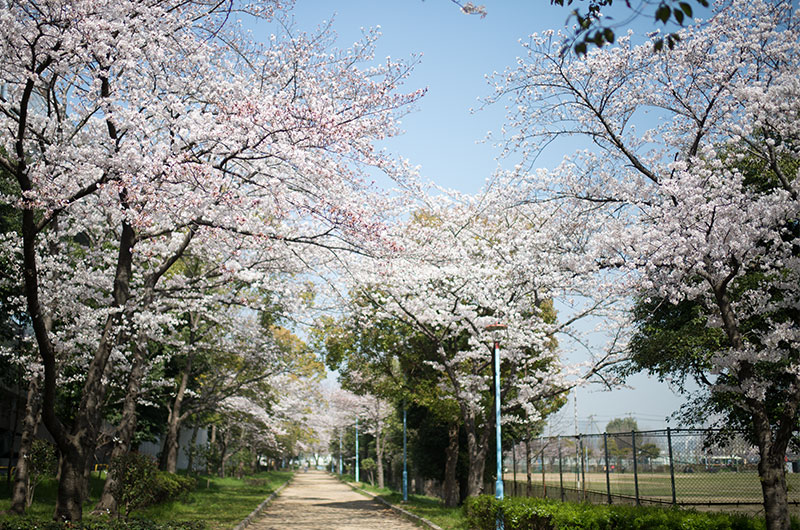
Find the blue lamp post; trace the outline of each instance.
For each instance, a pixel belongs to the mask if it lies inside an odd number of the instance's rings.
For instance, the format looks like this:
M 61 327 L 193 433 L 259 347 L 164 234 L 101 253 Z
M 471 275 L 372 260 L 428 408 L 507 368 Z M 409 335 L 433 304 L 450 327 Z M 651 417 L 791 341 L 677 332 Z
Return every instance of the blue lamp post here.
M 343 470 L 342 453 L 342 430 L 343 429 L 339 428 L 339 458 L 338 467 L 339 475 L 342 475 Z
M 402 482 L 403 502 L 408 502 L 408 485 L 407 462 L 407 410 L 404 402 L 403 411 L 403 465 Z
M 355 481 L 360 483 L 359 466 L 359 448 L 358 425 L 358 419 L 356 416 L 355 425 Z
M 500 380 L 499 338 L 499 331 L 507 329 L 506 325 L 499 323 L 487 325 L 485 329 L 493 334 L 493 355 L 494 377 L 494 399 L 496 422 L 496 463 L 497 467 L 496 488 L 496 498 L 501 501 L 504 497 L 502 469 L 501 417 Z M 502 513 L 498 513 L 496 528 L 500 530 L 504 528 Z

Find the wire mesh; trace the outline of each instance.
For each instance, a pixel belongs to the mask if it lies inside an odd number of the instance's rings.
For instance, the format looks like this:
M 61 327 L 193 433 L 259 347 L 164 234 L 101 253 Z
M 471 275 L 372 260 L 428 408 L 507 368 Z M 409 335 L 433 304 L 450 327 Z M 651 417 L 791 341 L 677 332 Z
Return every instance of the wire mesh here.
M 734 436 L 721 443 L 715 435 L 718 431 L 699 429 L 668 429 L 658 430 L 539 438 L 517 443 L 504 456 L 506 490 L 510 495 L 545 497 L 555 499 L 596 503 L 669 504 L 716 507 L 756 506 L 764 503 L 757 469 L 759 458 L 758 451 L 741 436 Z M 796 511 L 800 502 L 800 456 L 790 455 L 786 466 L 789 501 Z

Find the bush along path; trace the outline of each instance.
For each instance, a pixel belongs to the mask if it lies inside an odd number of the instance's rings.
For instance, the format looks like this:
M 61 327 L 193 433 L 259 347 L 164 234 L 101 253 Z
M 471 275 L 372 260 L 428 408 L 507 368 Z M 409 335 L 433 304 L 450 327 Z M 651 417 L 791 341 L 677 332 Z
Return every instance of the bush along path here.
M 495 530 L 498 516 L 501 512 L 505 530 L 577 530 L 581 529 L 604 530 L 646 530 L 650 529 L 669 530 L 764 530 L 765 524 L 764 519 L 734 514 L 693 512 L 689 510 L 615 505 L 598 505 L 566 503 L 533 498 L 508 497 L 500 501 L 491 496 L 484 495 L 468 499 L 464 505 L 468 527 L 477 530 Z M 800 529 L 798 521 L 792 520 L 792 530 Z

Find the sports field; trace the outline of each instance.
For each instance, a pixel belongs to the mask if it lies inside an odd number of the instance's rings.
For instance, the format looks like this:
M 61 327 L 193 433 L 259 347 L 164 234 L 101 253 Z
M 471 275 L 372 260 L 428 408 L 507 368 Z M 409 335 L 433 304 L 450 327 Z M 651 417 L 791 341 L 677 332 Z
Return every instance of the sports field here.
M 681 504 L 708 503 L 762 503 L 763 499 L 760 483 L 756 471 L 733 472 L 729 471 L 708 472 L 675 473 L 676 501 Z M 671 482 L 669 473 L 639 472 L 638 477 L 639 495 L 641 499 L 650 499 L 671 502 L 672 498 Z M 634 497 L 635 493 L 634 473 L 611 473 L 609 477 L 611 494 Z M 606 474 L 602 473 L 585 473 L 585 491 L 603 494 L 607 493 Z M 800 501 L 800 474 L 788 473 L 787 477 L 790 501 Z M 583 490 L 584 485 L 577 482 L 575 473 L 564 472 L 563 477 L 564 488 Z M 544 480 L 548 487 L 558 487 L 560 482 L 559 473 L 545 473 Z M 532 475 L 533 484 L 541 488 L 543 481 L 542 472 Z M 505 473 L 506 490 L 514 487 L 509 483 L 514 480 L 513 473 Z M 520 485 L 519 491 L 523 491 L 526 475 L 518 472 L 517 481 Z

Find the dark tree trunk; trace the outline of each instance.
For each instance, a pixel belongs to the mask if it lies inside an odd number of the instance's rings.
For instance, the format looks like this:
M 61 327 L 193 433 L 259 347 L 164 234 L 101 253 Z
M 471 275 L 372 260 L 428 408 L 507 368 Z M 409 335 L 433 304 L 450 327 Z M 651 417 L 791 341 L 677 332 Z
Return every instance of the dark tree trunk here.
M 163 470 L 173 473 L 177 472 L 177 465 L 179 445 L 180 426 L 186 415 L 182 412 L 183 404 L 192 370 L 193 360 L 193 354 L 190 354 L 187 358 L 176 394 L 170 410 L 167 425 L 167 431 L 163 449 L 161 466 Z M 196 315 L 189 314 L 190 330 L 189 344 L 194 344 L 195 338 Z
M 533 493 L 532 482 L 532 475 L 530 467 L 531 463 L 531 457 L 530 440 L 526 438 L 525 443 L 526 472 L 526 478 L 527 482 L 526 489 L 526 496 L 531 497 Z
M 459 448 L 459 426 L 457 422 L 451 422 L 448 426 L 448 444 L 446 451 L 444 486 L 444 499 L 446 507 L 457 507 L 460 499 L 459 484 L 457 478 L 457 467 Z
M 191 474 L 194 472 L 194 462 L 195 454 L 197 451 L 196 443 L 199 426 L 195 425 L 192 432 L 190 443 L 190 450 L 188 456 L 188 473 Z
M 383 488 L 385 484 L 384 475 L 384 466 L 383 462 L 384 450 L 384 442 L 382 430 L 382 422 L 380 419 L 380 408 L 379 410 L 379 416 L 376 427 L 376 466 L 378 487 Z
M 215 424 L 212 424 L 211 428 L 211 432 L 208 444 L 208 448 L 213 451 L 215 447 L 216 443 L 217 433 L 217 429 Z M 211 459 L 206 459 L 206 472 L 209 476 L 211 473 Z
M 483 494 L 484 484 L 484 473 L 489 442 L 489 438 L 491 430 L 487 423 L 479 433 L 476 423 L 476 419 L 470 415 L 465 423 L 467 434 L 468 467 L 467 486 L 467 497 L 473 497 Z
M 788 495 L 784 464 L 789 441 L 796 426 L 796 417 L 800 399 L 800 389 L 795 381 L 794 389 L 789 394 L 774 431 L 769 412 L 764 402 L 751 398 L 745 398 L 745 403 L 752 416 L 752 423 L 758 446 L 760 459 L 758 467 L 763 496 L 767 530 L 789 530 L 791 525 L 788 507 Z M 729 282 L 735 277 L 736 267 L 729 276 L 717 283 L 711 283 L 724 329 L 733 349 L 742 350 L 745 345 L 728 291 Z M 745 361 L 739 363 L 737 376 L 740 381 L 746 381 L 752 378 L 755 370 L 753 364 Z
M 790 530 L 791 522 L 788 507 L 788 494 L 785 470 L 785 458 L 786 452 L 793 428 L 786 424 L 794 424 L 785 415 L 783 424 L 774 432 L 769 422 L 766 410 L 761 408 L 753 413 L 753 421 L 757 439 L 760 459 L 758 467 L 764 502 L 765 518 L 767 530 Z M 793 408 L 787 403 L 787 409 Z M 789 415 L 793 416 L 790 409 Z
M 758 467 L 764 501 L 765 517 L 768 530 L 789 530 L 791 526 L 788 505 L 787 488 L 783 458 L 778 458 L 773 455 L 767 455 L 766 457 L 762 454 Z
M 121 419 L 116 431 L 115 442 L 111 454 L 111 461 L 129 452 L 137 424 L 136 407 L 146 366 L 146 346 L 142 337 L 134 343 L 134 354 L 128 380 L 125 399 L 123 405 Z M 112 515 L 118 515 L 118 508 L 117 503 L 112 493 L 119 483 L 113 475 L 107 474 L 102 494 L 94 510 L 95 513 L 108 513 Z
M 82 513 L 83 495 L 85 490 L 84 485 L 84 472 L 86 465 L 86 451 L 77 443 L 73 442 L 68 445 L 68 453 L 63 455 L 59 462 L 59 477 L 56 509 L 54 515 L 54 519 L 60 521 L 76 521 L 81 519 Z
M 41 407 L 39 392 L 40 378 L 38 374 L 33 374 L 29 383 L 23 421 L 23 427 L 12 494 L 10 512 L 22 515 L 29 506 L 30 470 L 28 457 L 30 453 L 40 419 Z

